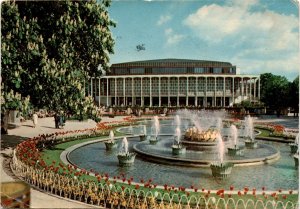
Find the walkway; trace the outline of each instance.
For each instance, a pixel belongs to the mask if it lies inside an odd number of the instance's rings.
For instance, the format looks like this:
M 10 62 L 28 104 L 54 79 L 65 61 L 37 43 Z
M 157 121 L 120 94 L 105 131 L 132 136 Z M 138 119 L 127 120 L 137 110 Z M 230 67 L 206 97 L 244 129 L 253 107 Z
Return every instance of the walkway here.
M 0 178 L 1 182 L 5 182 L 18 181 L 18 178 L 14 176 L 10 169 L 9 165 L 10 157 L 13 148 L 22 141 L 27 139 L 27 138 L 36 136 L 40 134 L 52 133 L 60 131 L 75 130 L 95 127 L 96 125 L 95 121 L 90 120 L 82 122 L 74 121 L 67 121 L 64 129 L 55 129 L 54 118 L 39 118 L 37 127 L 33 129 L 33 125 L 32 121 L 28 121 L 21 123 L 15 128 L 9 130 L 7 135 L 1 135 L 1 147 L 0 164 L 1 174 Z M 41 192 L 35 189 L 31 189 L 31 208 L 94 208 L 93 206 L 74 201 L 60 197 Z M 101 122 L 123 120 L 123 117 L 118 117 L 112 118 L 104 117 Z

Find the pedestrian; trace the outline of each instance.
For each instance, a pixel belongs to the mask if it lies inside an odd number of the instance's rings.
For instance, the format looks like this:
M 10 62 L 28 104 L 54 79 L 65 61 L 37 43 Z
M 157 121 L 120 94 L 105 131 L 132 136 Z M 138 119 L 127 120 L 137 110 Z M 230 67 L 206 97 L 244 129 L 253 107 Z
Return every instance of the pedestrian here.
M 35 128 L 37 126 L 38 120 L 38 116 L 35 111 L 33 115 L 32 114 L 33 127 Z
M 58 122 L 59 124 L 59 118 L 57 117 L 59 117 L 57 113 L 56 112 L 54 116 L 55 124 L 55 128 L 58 129 L 59 127 Z

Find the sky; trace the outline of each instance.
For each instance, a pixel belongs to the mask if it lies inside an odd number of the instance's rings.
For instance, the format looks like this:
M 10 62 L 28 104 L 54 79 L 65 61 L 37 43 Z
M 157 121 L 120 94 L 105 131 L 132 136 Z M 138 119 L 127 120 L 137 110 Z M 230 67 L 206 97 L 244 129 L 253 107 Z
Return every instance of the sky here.
M 281 75 L 292 81 L 299 75 L 299 32 L 298 7 L 290 0 L 169 0 L 165 1 L 145 0 L 133 0 L 129 1 L 121 0 L 113 0 L 109 10 L 110 18 L 117 23 L 116 27 L 111 29 L 115 42 L 114 53 L 110 58 L 110 64 L 116 63 L 152 59 L 164 59 L 168 58 L 189 59 L 221 61 L 229 62 L 238 67 L 241 74 L 257 74 L 270 72 L 276 75 Z M 137 51 L 136 45 L 145 45 L 145 50 Z

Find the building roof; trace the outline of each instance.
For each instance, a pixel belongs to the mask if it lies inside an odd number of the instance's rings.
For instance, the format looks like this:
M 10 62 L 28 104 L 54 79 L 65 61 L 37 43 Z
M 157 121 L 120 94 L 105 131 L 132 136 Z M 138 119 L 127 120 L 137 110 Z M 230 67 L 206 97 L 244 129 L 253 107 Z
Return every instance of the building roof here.
M 129 68 L 134 67 L 185 67 L 233 67 L 231 63 L 227 62 L 214 61 L 204 60 L 196 60 L 184 59 L 180 59 L 168 58 L 170 59 L 165 59 L 147 60 L 128 62 L 120 63 L 116 63 L 111 65 L 111 68 L 116 68 L 125 67 Z

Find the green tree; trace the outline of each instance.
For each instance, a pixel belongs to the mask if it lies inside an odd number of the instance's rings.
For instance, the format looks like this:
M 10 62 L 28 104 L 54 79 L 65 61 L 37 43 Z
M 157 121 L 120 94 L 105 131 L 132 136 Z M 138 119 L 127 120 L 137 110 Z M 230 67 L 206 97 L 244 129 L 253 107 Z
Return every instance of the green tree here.
M 84 82 L 93 77 L 102 75 L 102 69 L 107 72 L 109 59 L 109 54 L 113 52 L 114 41 L 110 31 L 110 27 L 114 27 L 115 23 L 110 20 L 107 9 L 110 5 L 110 0 L 103 0 L 98 3 L 94 0 L 90 1 L 7 1 L 2 4 L 1 17 L 1 22 L 2 26 L 1 31 L 2 44 L 1 48 L 2 56 L 2 87 L 3 97 L 12 90 L 17 93 L 23 96 L 29 96 L 33 105 L 37 108 L 48 108 L 57 111 L 61 110 L 75 113 L 79 111 L 84 112 L 84 110 L 91 108 L 90 99 L 84 98 Z M 89 104 L 89 108 L 87 108 L 80 104 Z M 8 110 L 2 107 L 2 113 Z
M 276 112 L 278 116 L 280 115 L 282 110 L 286 108 L 288 108 L 289 90 L 289 82 L 285 77 L 271 74 L 272 73 L 266 73 L 261 75 L 261 101 L 269 108 L 275 111 L 277 111 Z
M 299 110 L 299 76 L 297 76 L 295 80 L 294 78 L 294 81 L 290 83 L 289 92 L 290 102 L 289 104 L 292 109 L 294 112 L 294 117 L 298 116 Z

